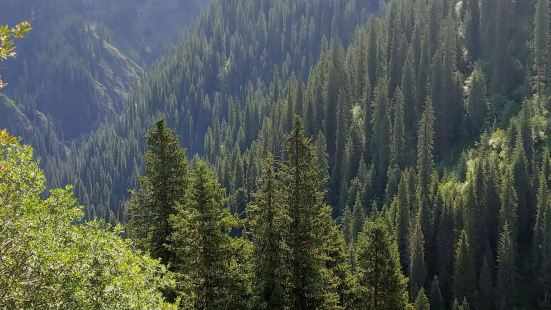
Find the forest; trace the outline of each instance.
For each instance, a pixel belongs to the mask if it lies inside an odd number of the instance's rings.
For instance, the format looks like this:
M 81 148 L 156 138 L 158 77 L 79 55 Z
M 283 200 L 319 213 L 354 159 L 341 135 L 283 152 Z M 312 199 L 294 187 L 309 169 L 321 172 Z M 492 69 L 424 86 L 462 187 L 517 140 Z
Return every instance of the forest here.
M 2 2 L 0 37 L 1 78 L 0 88 L 0 308 L 11 309 L 393 309 L 504 309 L 551 309 L 551 0 L 247 0 L 79 1 L 56 0 L 47 5 L 37 0 Z

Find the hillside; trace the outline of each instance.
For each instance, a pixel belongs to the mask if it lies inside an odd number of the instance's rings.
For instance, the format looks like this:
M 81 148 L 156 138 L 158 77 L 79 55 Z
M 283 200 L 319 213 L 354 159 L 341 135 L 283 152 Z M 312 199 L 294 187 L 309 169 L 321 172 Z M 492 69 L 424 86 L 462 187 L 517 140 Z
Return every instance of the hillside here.
M 50 187 L 75 186 L 55 193 L 69 197 L 70 189 L 84 206 L 81 219 L 114 228 L 128 239 L 128 246 L 157 260 L 146 267 L 143 277 L 151 277 L 150 268 L 163 268 L 150 292 L 153 303 L 187 309 L 455 309 L 545 309 L 551 306 L 551 2 L 545 0 L 211 0 L 180 38 L 172 23 L 182 18 L 188 2 L 164 1 L 159 7 L 149 0 L 116 3 L 59 1 L 60 7 L 74 15 L 46 31 L 41 41 L 24 40 L 17 60 L 10 63 L 4 79 L 18 82 L 0 98 L 0 123 L 32 142 L 39 153 L 47 155 L 43 164 Z M 10 179 L 0 192 L 33 175 L 11 173 L 9 168 L 27 164 L 35 167 L 31 154 L 6 132 L 0 130 L 0 147 L 6 149 L 0 160 L 0 172 Z M 41 56 L 24 50 L 35 44 L 50 46 L 49 51 L 60 51 L 59 56 Z M 43 14 L 51 9 L 36 1 L 36 10 Z M 162 49 L 171 42 L 178 42 L 163 55 Z M 175 282 L 159 284 L 165 276 Z
M 74 1 L 58 0 L 45 2 L 41 1 L 3 1 L 0 18 L 9 23 L 30 19 L 35 29 L 30 39 L 22 41 L 18 47 L 19 61 L 9 62 L 3 70 L 3 74 L 10 87 L 5 89 L 7 95 L 32 119 L 32 114 L 39 113 L 46 115 L 50 124 L 61 143 L 69 142 L 87 136 L 103 122 L 112 119 L 122 110 L 123 104 L 130 91 L 153 61 L 165 52 L 171 44 L 181 36 L 186 26 L 199 11 L 205 1 L 163 1 L 159 3 L 151 1 L 117 1 L 116 5 L 108 1 Z M 6 127 L 4 123 L 10 116 L 0 118 L 0 127 Z M 25 131 L 15 127 L 13 132 L 25 135 Z M 30 141 L 39 148 L 38 142 L 29 137 Z

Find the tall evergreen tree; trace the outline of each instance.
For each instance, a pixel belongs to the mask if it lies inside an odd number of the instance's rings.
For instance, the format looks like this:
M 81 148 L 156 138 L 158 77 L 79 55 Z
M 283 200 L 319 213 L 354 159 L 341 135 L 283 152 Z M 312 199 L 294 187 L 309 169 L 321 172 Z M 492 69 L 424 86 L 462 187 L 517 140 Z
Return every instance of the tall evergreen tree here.
M 466 6 L 465 27 L 465 45 L 469 52 L 472 59 L 477 59 L 480 55 L 481 50 L 480 49 L 481 42 L 480 39 L 480 11 L 479 0 L 469 0 L 464 2 Z
M 178 206 L 177 213 L 170 217 L 173 230 L 171 237 L 172 247 L 178 259 L 175 267 L 178 272 L 178 288 L 184 308 L 206 309 L 237 308 L 246 308 L 250 291 L 250 277 L 246 254 L 249 247 L 243 239 L 230 237 L 230 233 L 238 224 L 237 218 L 230 213 L 229 209 L 225 207 L 224 191 L 214 176 L 212 171 L 205 162 L 197 161 L 194 165 L 194 169 L 189 189 L 186 194 L 185 204 Z
M 418 310 L 430 310 L 431 308 L 429 301 L 425 293 L 425 292 L 424 288 L 421 288 L 418 293 L 415 302 L 415 309 Z
M 509 227 L 509 223 L 505 222 L 502 228 L 502 233 L 501 231 L 497 255 L 498 269 L 497 273 L 496 296 L 496 308 L 501 310 L 512 309 L 516 306 L 516 296 L 517 290 L 516 282 L 517 278 L 516 267 L 515 245 L 512 232 Z
M 536 86 L 535 88 L 538 94 L 542 94 L 548 84 L 549 64 L 551 32 L 550 9 L 549 0 L 536 0 L 536 8 L 534 22 L 534 36 L 533 40 L 534 58 L 534 62 L 536 73 Z
M 321 190 L 325 180 L 319 178 L 320 173 L 314 148 L 309 138 L 304 135 L 302 121 L 296 116 L 292 132 L 287 135 L 285 142 L 286 160 L 281 170 L 281 179 L 283 183 L 284 203 L 288 209 L 290 220 L 290 234 L 287 242 L 290 252 L 290 268 L 291 276 L 290 293 L 291 308 L 296 309 L 309 309 L 333 305 L 338 308 L 339 298 L 338 293 L 332 290 L 329 284 L 339 281 L 331 276 L 325 265 L 326 259 L 324 237 L 326 233 L 325 229 L 328 224 L 322 221 L 328 218 L 322 215 L 329 209 L 324 202 L 325 193 Z
M 387 171 L 389 163 L 388 155 L 390 150 L 390 141 L 391 137 L 390 126 L 389 101 L 387 95 L 387 82 L 386 78 L 380 78 L 377 84 L 375 91 L 373 105 L 373 112 L 372 121 L 373 131 L 372 146 L 375 151 L 373 155 L 373 162 L 375 166 L 376 186 L 376 192 L 379 196 L 384 189 L 384 184 L 386 184 Z
M 435 276 L 433 281 L 432 281 L 430 294 L 429 298 L 431 310 L 445 310 L 445 307 L 443 299 L 441 293 L 438 277 L 436 276 Z
M 489 310 L 493 309 L 494 303 L 494 291 L 492 275 L 490 264 L 488 261 L 487 255 L 484 255 L 483 261 L 479 276 L 478 287 L 477 304 L 479 309 L 484 310 Z
M 461 300 L 465 299 L 470 305 L 474 305 L 476 301 L 475 296 L 476 298 L 477 288 L 476 275 L 469 238 L 466 232 L 463 230 L 459 237 L 456 249 L 454 267 L 453 289 L 454 293 L 454 299 Z
M 430 208 L 429 206 L 431 202 L 429 186 L 432 182 L 431 178 L 433 174 L 435 163 L 434 165 L 433 150 L 433 134 L 434 113 L 432 107 L 432 103 L 428 98 L 427 100 L 426 106 L 421 118 L 418 131 L 417 154 L 417 175 L 418 207 L 421 208 L 425 207 Z
M 268 155 L 258 181 L 258 190 L 253 196 L 253 201 L 247 206 L 248 229 L 253 245 L 253 263 L 255 274 L 253 281 L 256 298 L 256 306 L 260 309 L 282 309 L 288 306 L 288 284 L 289 279 L 287 259 L 289 255 L 285 242 L 289 228 L 289 215 L 286 208 L 282 204 L 282 198 L 281 185 L 276 175 L 276 168 L 274 159 L 272 155 Z
M 168 128 L 164 119 L 156 123 L 154 128 L 147 136 L 148 149 L 145 155 L 145 176 L 139 177 L 138 181 L 140 188 L 136 191 L 131 191 L 132 197 L 130 204 L 130 224 L 131 234 L 138 240 L 139 244 L 155 258 L 159 258 L 163 264 L 174 262 L 174 255 L 169 249 L 170 239 L 173 229 L 169 221 L 170 216 L 176 213 L 177 206 L 185 203 L 185 192 L 189 182 L 187 157 L 186 150 L 182 148 L 174 132 Z
M 540 297 L 541 306 L 547 307 L 551 305 L 551 203 L 549 199 L 549 190 L 545 188 L 547 186 L 543 179 L 543 173 L 540 182 L 540 190 L 538 194 L 538 221 L 536 225 L 536 235 L 534 245 L 536 249 L 536 256 L 537 268 L 538 278 L 541 290 Z
M 391 236 L 388 233 L 386 225 L 380 220 L 366 222 L 359 237 L 357 248 L 357 276 L 359 288 L 358 296 L 360 303 L 360 308 L 369 309 L 405 309 L 408 305 L 407 281 L 401 272 L 398 254 Z
M 410 296 L 416 296 L 416 295 L 420 288 L 424 287 L 427 273 L 425 262 L 425 254 L 424 239 L 422 229 L 421 209 L 419 210 L 415 218 L 413 226 L 414 228 L 410 234 L 410 245 L 409 250 L 410 254 L 409 271 Z
M 468 116 L 470 123 L 471 134 L 478 136 L 487 118 L 489 111 L 489 103 L 487 98 L 485 77 L 481 67 L 478 63 L 470 76 L 470 86 L 471 86 L 466 104 Z M 470 0 L 475 1 L 477 0 Z

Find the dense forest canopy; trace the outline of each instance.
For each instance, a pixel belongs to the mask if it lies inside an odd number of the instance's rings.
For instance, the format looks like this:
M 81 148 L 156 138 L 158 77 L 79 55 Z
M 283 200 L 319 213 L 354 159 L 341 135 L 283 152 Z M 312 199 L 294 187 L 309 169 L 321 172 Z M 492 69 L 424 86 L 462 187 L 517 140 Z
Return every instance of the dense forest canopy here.
M 23 51 L 2 73 L 11 83 L 0 99 L 0 123 L 38 149 L 50 187 L 75 186 L 43 195 L 45 181 L 29 149 L 3 131 L 0 136 L 0 193 L 0 228 L 11 232 L 1 239 L 9 250 L 0 259 L 16 266 L 28 250 L 37 268 L 23 277 L 44 279 L 40 287 L 57 290 L 50 300 L 32 300 L 14 273 L 14 281 L 0 282 L 0 306 L 22 308 L 60 300 L 77 308 L 88 308 L 90 299 L 107 308 L 114 302 L 134 308 L 235 309 L 535 309 L 551 307 L 551 122 L 551 15 L 550 0 L 261 0 L 161 1 L 76 2 L 56 0 L 55 5 L 74 16 L 45 23 L 36 40 L 26 39 L 23 44 L 49 47 L 43 55 Z M 63 261 L 65 243 L 74 244 L 73 237 L 84 246 L 67 250 L 67 290 L 79 290 L 81 299 L 69 299 L 42 270 L 45 264 Z M 48 220 L 42 224 L 55 238 L 41 246 L 32 230 L 21 232 L 21 227 L 42 216 L 65 223 L 56 229 Z M 38 1 L 25 6 L 7 1 L 15 9 L 6 22 L 16 23 L 30 6 L 39 17 L 57 10 Z M 90 267 L 97 276 L 74 278 L 70 268 L 80 268 L 72 255 L 100 262 Z M 181 25 L 203 6 L 202 12 L 179 40 L 176 25 Z M 166 44 L 179 42 L 152 66 Z M 135 277 L 138 284 L 152 280 L 153 286 L 124 286 Z M 81 215 L 69 191 L 85 206 Z M 111 286 L 128 299 L 113 299 Z M 98 239 L 82 240 L 87 229 Z M 28 240 L 19 247 L 10 247 L 13 240 Z M 88 288 L 101 285 L 98 297 Z M 22 203 L 24 213 L 10 213 Z M 11 192 L 19 184 L 31 189 Z M 108 243 L 107 252 L 93 250 Z M 64 238 L 63 230 L 76 232 Z

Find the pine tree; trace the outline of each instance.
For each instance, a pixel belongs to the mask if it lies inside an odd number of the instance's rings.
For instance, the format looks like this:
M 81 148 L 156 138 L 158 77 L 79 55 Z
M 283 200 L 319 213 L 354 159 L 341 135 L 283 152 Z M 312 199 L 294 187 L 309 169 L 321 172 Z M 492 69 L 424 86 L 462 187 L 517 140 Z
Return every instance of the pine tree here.
M 547 306 L 551 305 L 551 203 L 549 199 L 549 190 L 544 188 L 547 186 L 541 179 L 540 184 L 540 191 L 538 195 L 538 223 L 536 227 L 536 234 L 540 236 L 535 239 L 540 241 L 535 244 L 537 248 L 537 257 L 540 263 L 537 267 L 539 284 L 542 289 L 540 297 L 542 306 Z
M 289 230 L 289 214 L 282 204 L 281 184 L 277 178 L 275 163 L 272 155 L 268 155 L 258 181 L 258 190 L 253 196 L 253 201 L 247 206 L 248 227 L 248 233 L 253 244 L 253 263 L 255 275 L 253 284 L 257 301 L 257 307 L 261 309 L 282 309 L 288 305 L 288 284 L 289 279 L 287 259 L 289 254 L 285 246 L 286 234 Z
M 494 41 L 493 60 L 493 67 L 491 81 L 492 82 L 491 87 L 492 93 L 503 93 L 508 88 L 511 77 L 510 51 L 508 44 L 510 37 L 510 29 L 512 5 L 512 0 L 496 0 L 495 14 L 495 32 L 493 38 L 486 38 Z
M 491 269 L 490 265 L 488 261 L 487 255 L 484 255 L 482 266 L 480 272 L 478 286 L 478 300 L 477 304 L 479 309 L 484 310 L 489 310 L 493 309 L 494 301 L 494 290 Z
M 414 54 L 413 47 L 410 47 L 408 51 L 404 66 L 401 84 L 404 101 L 404 117 L 406 137 L 406 144 L 405 148 L 407 157 L 410 158 L 414 154 L 409 154 L 408 150 L 413 148 L 415 136 L 414 135 L 419 116 L 421 112 L 416 105 L 416 92 L 414 59 L 415 55 Z
M 430 306 L 432 310 L 445 310 L 445 307 L 443 299 L 441 293 L 438 277 L 436 276 L 435 275 L 433 282 L 432 280 L 430 295 Z
M 439 226 L 437 237 L 438 264 L 440 269 L 439 272 L 439 279 L 443 295 L 448 299 L 450 297 L 453 272 L 453 265 L 456 237 L 456 227 L 453 209 L 453 206 L 444 203 L 440 217 Z
M 501 193 L 501 206 L 499 214 L 500 227 L 503 228 L 507 222 L 511 234 L 512 242 L 516 244 L 518 233 L 518 220 L 517 211 L 518 207 L 515 189 L 514 189 L 512 172 L 509 170 L 507 170 L 504 177 L 502 184 Z
M 465 45 L 469 52 L 472 59 L 477 59 L 480 55 L 480 15 L 480 8 L 478 0 L 468 0 L 466 3 L 465 32 Z
M 361 193 L 358 192 L 356 197 L 353 211 L 353 215 L 352 230 L 351 229 L 352 236 L 352 240 L 356 241 L 357 237 L 361 230 L 365 221 L 366 217 L 361 197 Z
M 405 151 L 406 143 L 405 135 L 404 104 L 404 96 L 401 89 L 397 88 L 394 94 L 393 107 L 394 105 L 394 120 L 392 123 L 392 131 L 390 151 L 390 160 L 391 164 L 396 164 L 401 169 L 405 168 L 406 162 L 406 149 Z
M 513 174 L 515 191 L 517 195 L 518 207 L 517 213 L 518 215 L 517 234 L 512 235 L 518 238 L 520 246 L 527 246 L 533 231 L 533 225 L 532 218 L 536 216 L 532 213 L 532 208 L 530 205 L 530 179 L 528 169 L 528 164 L 524 146 L 524 141 L 522 136 L 519 131 L 516 138 L 516 144 L 512 161 L 512 170 Z M 510 225 L 513 225 L 513 222 L 509 221 Z M 511 226 L 513 232 L 516 230 Z
M 409 263 L 409 248 L 408 241 L 411 219 L 410 207 L 408 199 L 407 185 L 408 177 L 408 172 L 403 172 L 398 188 L 398 192 L 394 199 L 393 203 L 396 209 L 396 236 L 400 256 L 400 260 L 403 267 L 407 267 Z M 409 268 L 405 268 L 404 270 L 409 270 Z
M 536 73 L 536 92 L 541 95 L 548 83 L 550 47 L 551 33 L 551 29 L 549 0 L 536 0 L 536 7 L 534 25 L 534 36 L 533 40 L 534 52 L 534 58 Z
M 454 272 L 453 284 L 454 298 L 458 300 L 461 300 L 465 299 L 469 304 L 474 305 L 476 300 L 475 299 L 477 290 L 476 289 L 477 285 L 475 269 L 473 261 L 472 253 L 469 238 L 466 232 L 463 230 L 459 237 L 455 253 Z
M 425 292 L 424 288 L 421 288 L 418 293 L 415 302 L 415 309 L 418 310 L 430 310 L 431 308 L 429 301 L 425 293 Z
M 509 227 L 509 223 L 505 222 L 502 228 L 502 231 L 500 235 L 497 258 L 498 265 L 496 291 L 496 308 L 502 310 L 514 308 L 516 299 L 516 260 L 514 240 L 512 232 Z
M 486 84 L 483 71 L 481 67 L 478 63 L 470 76 L 470 90 L 466 105 L 468 116 L 470 123 L 471 134 L 474 136 L 478 136 L 487 118 L 489 111 L 489 105 L 486 92 Z M 473 1 L 477 0 L 470 0 Z
M 331 218 L 324 215 L 328 208 L 324 202 L 325 193 L 321 190 L 325 180 L 319 178 L 320 173 L 314 148 L 310 140 L 304 134 L 302 121 L 296 116 L 293 130 L 287 136 L 284 143 L 286 158 L 280 173 L 283 184 L 284 202 L 290 217 L 290 232 L 287 243 L 290 253 L 290 269 L 291 275 L 290 294 L 291 308 L 301 310 L 334 305 L 338 308 L 339 297 L 337 292 L 332 290 L 333 284 L 338 282 L 326 268 L 326 256 L 324 238 L 326 233 L 325 229 L 329 224 L 323 221 Z
M 174 132 L 168 128 L 164 119 L 156 123 L 155 128 L 148 133 L 147 138 L 148 149 L 145 155 L 145 176 L 137 178 L 140 188 L 136 191 L 132 191 L 132 198 L 130 204 L 130 224 L 131 233 L 138 241 L 141 246 L 150 253 L 152 257 L 160 259 L 163 264 L 174 262 L 174 255 L 168 247 L 171 243 L 169 238 L 173 231 L 168 218 L 175 213 L 177 206 L 185 203 L 185 192 L 189 182 L 186 150 L 181 147 Z
M 411 232 L 410 237 L 410 245 L 409 250 L 410 254 L 409 271 L 409 280 L 410 296 L 416 296 L 416 294 L 420 288 L 424 287 L 427 273 L 425 263 L 425 256 L 424 239 L 422 231 L 421 210 L 419 210 L 414 221 L 414 228 Z
M 390 123 L 389 104 L 387 96 L 387 83 L 386 78 L 380 78 L 375 89 L 375 97 L 373 103 L 373 111 L 372 122 L 373 130 L 372 147 L 375 151 L 373 155 L 373 162 L 375 166 L 376 186 L 376 192 L 379 196 L 384 189 L 384 184 L 386 184 L 387 171 L 389 163 L 388 156 L 390 149 Z
M 427 100 L 426 106 L 420 121 L 418 132 L 417 153 L 417 197 L 418 195 L 417 207 L 430 209 L 431 200 L 429 187 L 432 182 L 432 175 L 434 170 L 433 147 L 433 132 L 434 114 L 431 101 Z
M 172 246 L 178 261 L 175 267 L 178 272 L 178 289 L 184 306 L 197 309 L 241 308 L 246 306 L 247 298 L 250 294 L 250 277 L 246 262 L 248 258 L 244 256 L 248 251 L 248 246 L 242 238 L 231 238 L 230 233 L 238 224 L 236 217 L 230 214 L 229 208 L 225 208 L 224 190 L 216 180 L 213 173 L 206 163 L 199 160 L 195 163 L 189 190 L 187 191 L 185 204 L 178 206 L 177 213 L 171 216 L 170 220 L 174 230 L 171 236 Z
M 366 222 L 358 239 L 357 252 L 357 276 L 359 288 L 358 296 L 360 303 L 360 308 L 367 309 L 393 309 L 400 310 L 406 308 L 408 304 L 407 289 L 407 282 L 400 269 L 400 264 L 398 254 L 394 244 L 385 224 L 379 220 L 370 222 Z

